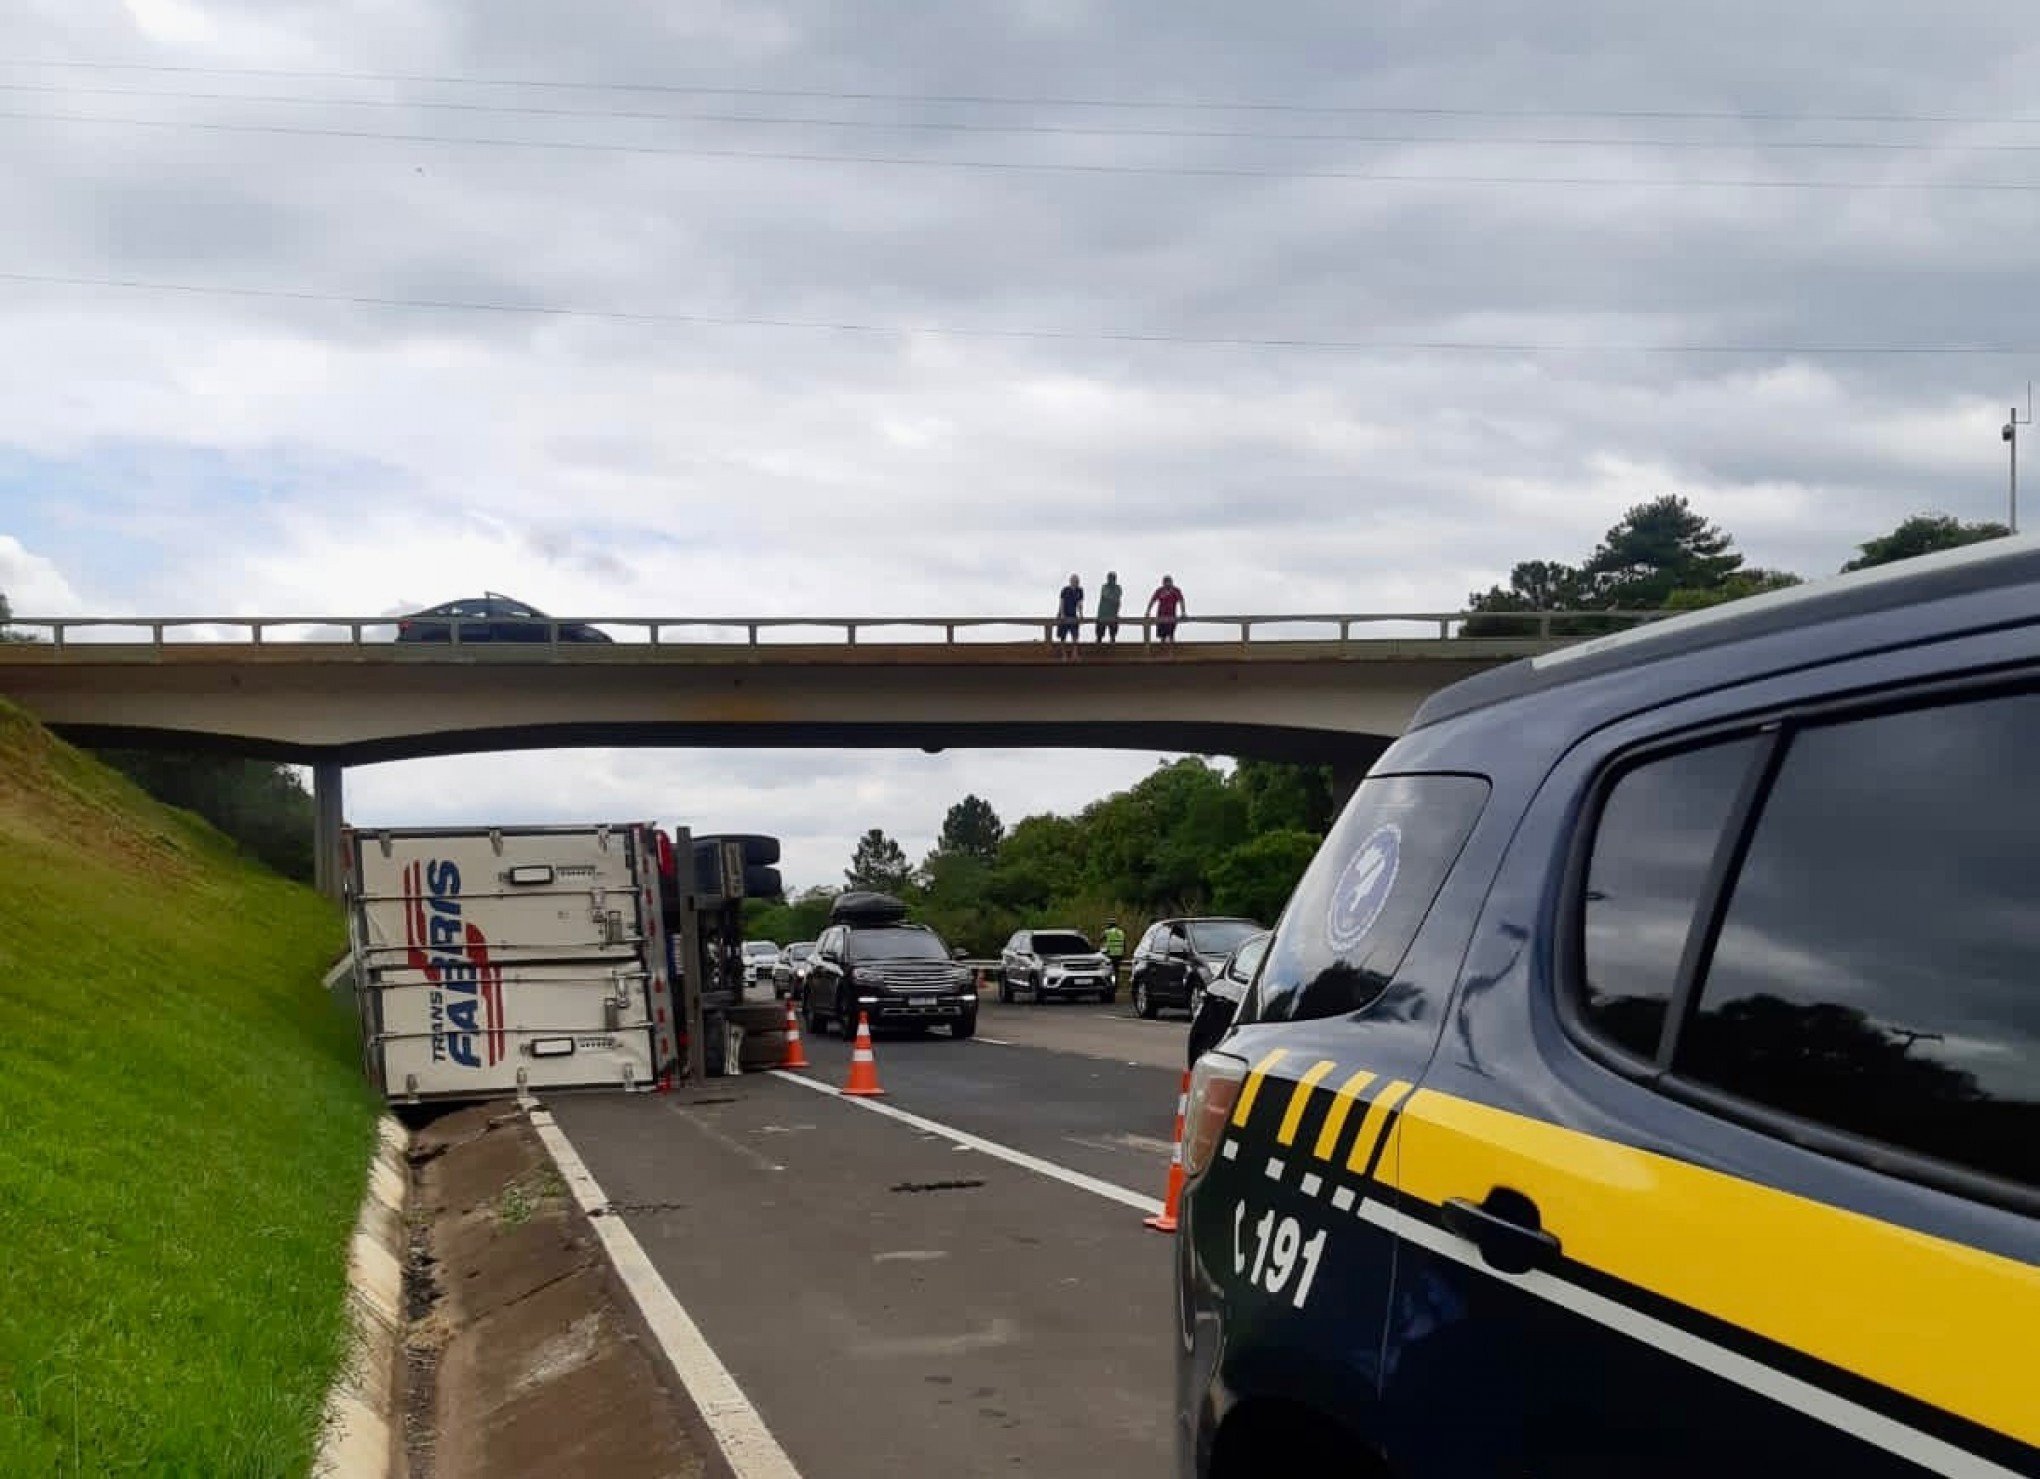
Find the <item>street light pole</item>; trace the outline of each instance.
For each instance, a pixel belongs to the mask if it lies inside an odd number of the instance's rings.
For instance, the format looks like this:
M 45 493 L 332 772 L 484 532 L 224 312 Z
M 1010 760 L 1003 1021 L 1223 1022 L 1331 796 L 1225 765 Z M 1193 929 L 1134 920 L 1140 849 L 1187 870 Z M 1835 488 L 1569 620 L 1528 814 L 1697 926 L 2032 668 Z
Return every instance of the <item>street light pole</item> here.
M 2032 406 L 2032 384 L 2029 380 L 2027 410 L 2022 418 L 2016 405 L 2010 408 L 2008 421 L 2003 427 L 2001 437 L 2008 445 L 2010 464 L 2008 520 L 2010 533 L 2018 533 L 2017 508 L 2017 438 L 2019 426 L 2031 426 L 2033 421 Z

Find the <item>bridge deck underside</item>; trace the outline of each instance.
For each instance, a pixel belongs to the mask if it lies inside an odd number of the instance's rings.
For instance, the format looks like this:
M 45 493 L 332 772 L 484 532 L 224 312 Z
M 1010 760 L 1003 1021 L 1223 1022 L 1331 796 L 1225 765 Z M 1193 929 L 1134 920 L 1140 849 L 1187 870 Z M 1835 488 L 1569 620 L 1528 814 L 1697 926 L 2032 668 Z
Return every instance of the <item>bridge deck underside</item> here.
M 483 750 L 588 745 L 818 747 L 1080 747 L 1178 750 L 1336 763 L 1370 760 L 1441 686 L 1551 645 L 1519 641 L 1414 641 L 1331 643 L 1193 643 L 1165 652 L 1087 647 L 1076 661 L 1059 660 L 1041 643 L 946 645 L 921 643 L 827 647 L 622 644 L 576 648 L 294 643 L 37 644 L 0 649 L 0 693 L 62 731 L 84 740 L 215 747 L 294 761 L 358 763 Z

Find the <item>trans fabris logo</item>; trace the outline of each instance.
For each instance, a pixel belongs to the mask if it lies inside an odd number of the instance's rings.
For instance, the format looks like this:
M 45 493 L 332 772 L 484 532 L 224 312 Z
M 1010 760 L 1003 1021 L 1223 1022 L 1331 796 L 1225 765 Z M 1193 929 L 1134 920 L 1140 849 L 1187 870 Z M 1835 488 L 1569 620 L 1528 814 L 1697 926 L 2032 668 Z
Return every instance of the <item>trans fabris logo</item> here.
M 404 872 L 408 965 L 423 973 L 428 983 L 433 1060 L 477 1069 L 498 1064 L 506 1053 L 501 966 L 491 961 L 489 942 L 480 927 L 463 919 L 460 871 L 453 861 L 436 859 L 408 865 Z

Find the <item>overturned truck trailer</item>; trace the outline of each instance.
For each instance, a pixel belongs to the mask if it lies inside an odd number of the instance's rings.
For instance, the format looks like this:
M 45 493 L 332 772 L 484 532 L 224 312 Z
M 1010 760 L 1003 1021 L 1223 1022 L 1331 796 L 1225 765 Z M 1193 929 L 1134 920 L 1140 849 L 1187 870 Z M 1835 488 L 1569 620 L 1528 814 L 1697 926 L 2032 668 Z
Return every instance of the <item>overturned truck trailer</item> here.
M 650 1088 L 679 1069 L 681 1022 L 661 876 L 672 872 L 671 846 L 650 823 L 431 829 L 350 829 L 344 836 L 349 931 L 368 1077 L 394 1102 L 471 1098 L 530 1089 L 575 1087 Z

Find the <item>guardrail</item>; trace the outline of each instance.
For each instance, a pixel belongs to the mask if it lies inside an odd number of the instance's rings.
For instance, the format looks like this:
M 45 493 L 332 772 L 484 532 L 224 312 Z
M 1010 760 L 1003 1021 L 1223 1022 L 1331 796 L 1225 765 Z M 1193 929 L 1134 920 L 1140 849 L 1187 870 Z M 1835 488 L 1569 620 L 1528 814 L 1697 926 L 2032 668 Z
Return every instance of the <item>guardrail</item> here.
M 1001 629 L 1025 631 L 1024 641 L 1054 642 L 1056 628 L 1067 624 L 1054 617 L 618 617 L 470 618 L 406 615 L 370 617 L 14 617 L 8 629 L 19 637 L 46 634 L 56 649 L 85 644 L 84 634 L 121 631 L 146 632 L 151 646 L 222 641 L 219 632 L 242 633 L 252 645 L 264 645 L 267 635 L 286 629 L 309 630 L 313 635 L 283 639 L 291 642 L 344 641 L 349 645 L 370 645 L 369 633 L 389 631 L 392 639 L 428 645 L 541 644 L 561 648 L 615 641 L 602 627 L 643 633 L 651 646 L 675 645 L 667 634 L 724 633 L 743 632 L 742 646 L 764 646 L 763 634 L 802 629 L 841 634 L 846 645 L 858 645 L 859 634 L 886 628 L 940 634 L 943 645 L 964 645 L 958 635 Z M 1510 623 L 1512 636 L 1550 640 L 1575 639 L 1663 618 L 1664 611 L 1604 611 L 1273 613 L 1178 617 L 1173 623 L 1150 617 L 1122 617 L 1116 625 L 1136 632 L 1142 645 L 1153 646 L 1163 625 L 1198 642 L 1328 640 L 1333 630 L 1339 643 L 1382 639 L 1353 635 L 1356 628 L 1435 625 L 1437 638 L 1448 639 L 1472 619 Z M 1269 636 L 1268 628 L 1302 626 L 1328 629 L 1323 637 Z M 1095 616 L 1077 622 L 1084 645 L 1095 645 Z M 415 628 L 426 628 L 428 636 L 408 635 Z

